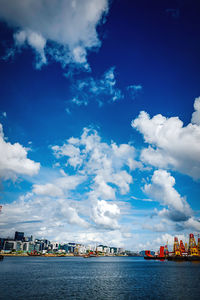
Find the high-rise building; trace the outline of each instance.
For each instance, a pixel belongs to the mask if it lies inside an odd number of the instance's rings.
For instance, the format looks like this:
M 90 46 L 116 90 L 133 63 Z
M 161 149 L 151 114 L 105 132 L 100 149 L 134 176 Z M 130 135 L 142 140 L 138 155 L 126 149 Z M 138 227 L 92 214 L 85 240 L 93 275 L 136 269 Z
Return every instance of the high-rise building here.
M 0 238 L 0 251 L 3 250 L 4 245 L 5 241 L 5 239 L 4 238 Z
M 23 241 L 24 239 L 24 232 L 20 232 L 16 231 L 15 234 L 15 240 L 18 241 Z
M 8 240 L 6 241 L 5 241 L 4 245 L 4 249 L 3 250 L 9 251 L 16 250 L 16 243 L 17 242 Z

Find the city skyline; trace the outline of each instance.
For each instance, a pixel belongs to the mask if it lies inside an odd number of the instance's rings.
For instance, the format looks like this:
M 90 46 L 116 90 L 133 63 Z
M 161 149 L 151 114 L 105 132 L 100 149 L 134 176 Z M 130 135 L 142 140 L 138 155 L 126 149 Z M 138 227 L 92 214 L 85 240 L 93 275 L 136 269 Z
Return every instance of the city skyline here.
M 129 250 L 108 245 L 89 245 L 71 242 L 62 242 L 60 243 L 56 241 L 50 241 L 45 238 L 39 239 L 37 237 L 29 236 L 25 236 L 23 232 L 16 232 L 12 239 L 10 236 L 6 238 L 0 237 L 0 254 L 8 254 L 27 255 L 27 253 L 38 254 L 46 254 L 50 253 L 59 254 L 67 253 L 74 254 L 78 254 L 83 255 L 90 251 L 95 252 L 100 254 L 100 253 L 108 255 L 116 255 L 124 253 L 131 255 L 139 253 L 134 252 Z
M 56 0 L 49 4 L 48 0 L 28 1 L 0 1 L 0 79 L 0 171 L 1 197 L 0 228 L 1 236 L 8 236 L 15 231 L 20 231 L 60 242 L 68 240 L 85 244 L 95 243 L 127 248 L 131 250 L 156 249 L 162 244 L 172 245 L 174 236 L 186 241 L 190 232 L 200 233 L 200 207 L 199 202 L 200 180 L 200 102 L 199 77 L 200 61 L 199 57 L 200 41 L 199 1 L 157 1 L 61 0 L 58 6 Z

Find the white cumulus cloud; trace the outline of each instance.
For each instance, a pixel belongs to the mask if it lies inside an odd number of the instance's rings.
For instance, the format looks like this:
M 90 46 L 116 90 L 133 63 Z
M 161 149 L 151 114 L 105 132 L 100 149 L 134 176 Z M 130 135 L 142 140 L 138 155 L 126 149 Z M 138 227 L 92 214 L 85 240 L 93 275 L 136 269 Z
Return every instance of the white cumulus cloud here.
M 132 121 L 132 127 L 137 129 L 144 137 L 145 142 L 149 144 L 148 148 L 144 148 L 141 153 L 141 160 L 147 164 L 149 164 L 159 168 L 167 168 L 175 170 L 188 175 L 196 179 L 200 178 L 200 126 L 198 125 L 199 111 L 199 98 L 195 100 L 195 112 L 193 115 L 192 120 L 193 124 L 190 122 L 187 126 L 183 126 L 183 122 L 177 117 L 167 118 L 159 114 L 151 118 L 146 112 L 142 111 L 136 119 Z
M 192 230 L 190 229 L 197 231 L 195 232 L 199 232 L 200 230 L 200 219 L 198 220 L 193 217 L 190 218 L 186 221 L 184 225 L 185 227 L 186 228 Z
M 40 164 L 35 162 L 34 161 L 27 158 L 27 153 L 28 155 L 27 149 L 22 146 L 22 145 L 18 143 L 11 144 L 11 143 L 6 141 L 4 137 L 2 125 L 0 123 L 0 177 L 4 179 L 14 179 L 14 180 L 20 175 L 27 175 L 31 176 L 38 173 L 38 172 L 40 168 Z
M 28 193 L 15 201 L 9 204 L 4 204 L 1 215 L 0 222 L 1 232 L 5 235 L 13 235 L 13 232 L 18 229 L 19 230 L 24 231 L 28 234 L 34 234 L 39 237 L 44 236 L 42 237 L 54 238 L 58 232 L 64 232 L 68 231 L 77 230 L 77 228 L 82 228 L 88 227 L 88 224 L 79 214 L 78 208 L 73 204 L 73 200 L 70 198 L 60 198 L 55 201 L 54 197 L 49 197 L 42 195 L 37 196 L 32 193 Z
M 193 112 L 191 122 L 194 124 L 196 124 L 200 126 L 200 97 L 199 97 L 195 99 L 194 106 L 195 111 Z
M 64 64 L 72 62 L 78 64 L 84 64 L 87 68 L 87 51 L 95 47 L 95 48 L 99 47 L 101 43 L 98 37 L 96 29 L 102 18 L 108 11 L 108 0 L 51 0 L 52 1 L 46 0 L 17 0 L 19 1 L 11 0 L 0 0 L 0 19 L 6 23 L 15 30 L 14 39 L 18 47 L 29 45 L 37 54 L 37 67 L 39 67 L 47 61 L 47 56 L 52 56 L 52 58 Z
M 116 199 L 116 194 L 118 193 L 124 195 L 128 193 L 133 180 L 130 172 L 141 166 L 135 159 L 136 154 L 134 147 L 128 144 L 124 144 L 118 145 L 114 142 L 108 143 L 102 142 L 100 137 L 96 131 L 85 128 L 80 138 L 70 138 L 61 146 L 56 145 L 51 148 L 57 158 L 67 159 L 65 161 L 66 167 L 71 166 L 76 173 L 76 177 L 79 174 L 85 175 L 88 189 L 86 190 L 84 195 L 90 201 L 90 218 L 98 225 L 113 228 L 113 227 L 117 228 L 120 211 L 117 207 L 117 203 L 113 203 Z M 112 200 L 112 203 L 108 201 Z
M 128 144 L 122 144 L 118 146 L 113 142 L 110 145 L 101 141 L 100 137 L 96 131 L 85 128 L 80 139 L 76 138 L 70 138 L 61 146 L 53 146 L 52 148 L 56 157 L 66 157 L 66 165 L 70 165 L 84 174 L 93 177 L 93 182 L 95 187 L 95 191 L 99 190 L 99 195 L 107 196 L 104 194 L 110 195 L 110 199 L 114 199 L 114 190 L 110 183 L 112 183 L 119 188 L 121 193 L 124 194 L 129 191 L 129 186 L 132 182 L 132 176 L 127 172 L 127 168 L 131 171 L 141 166 L 135 159 L 135 148 Z
M 93 218 L 96 224 L 100 225 L 106 228 L 113 229 L 119 228 L 119 223 L 118 225 L 117 219 L 120 215 L 120 210 L 118 206 L 114 203 L 110 203 L 104 200 L 98 200 L 93 207 Z
M 42 65 L 47 63 L 47 61 L 45 53 L 46 40 L 43 38 L 41 34 L 34 32 L 30 30 L 21 30 L 23 31 L 16 32 L 14 35 L 14 40 L 17 47 L 23 47 L 26 43 L 35 50 L 36 56 L 36 68 L 40 68 Z
M 192 213 L 191 209 L 189 205 L 186 201 L 185 198 L 181 197 L 174 187 L 175 183 L 175 178 L 168 172 L 164 170 L 156 170 L 153 175 L 151 179 L 151 184 L 145 184 L 144 188 L 144 192 L 162 205 L 168 207 L 168 209 L 164 209 L 159 212 L 159 216 L 168 218 L 174 221 L 186 221 L 191 217 Z
M 73 190 L 85 179 L 83 176 L 73 176 L 65 175 L 65 176 L 57 178 L 52 182 L 41 185 L 42 184 L 34 184 L 33 187 L 33 192 L 38 195 L 44 195 L 52 197 L 61 197 L 65 195 L 68 191 Z

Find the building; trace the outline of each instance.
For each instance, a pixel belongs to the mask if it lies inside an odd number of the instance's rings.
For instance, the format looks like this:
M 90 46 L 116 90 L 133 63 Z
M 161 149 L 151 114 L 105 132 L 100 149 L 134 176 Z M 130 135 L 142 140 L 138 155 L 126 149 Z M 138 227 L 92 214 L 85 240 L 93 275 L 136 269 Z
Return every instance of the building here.
M 84 245 L 80 244 L 76 244 L 75 253 L 78 254 L 85 254 L 86 252 L 86 247 Z
M 7 239 L 1 238 L 0 239 L 0 251 L 3 250 L 5 241 Z
M 104 246 L 100 245 L 96 247 L 96 251 L 99 252 L 103 252 L 103 247 Z
M 118 253 L 118 249 L 115 247 L 110 247 L 110 253 L 113 254 L 117 254 Z
M 118 248 L 118 251 L 116 252 L 121 253 L 125 252 L 125 249 L 123 248 Z
M 8 251 L 16 250 L 17 246 L 17 242 L 16 241 L 8 240 L 6 241 L 5 241 L 3 250 Z
M 35 249 L 35 244 L 33 242 L 29 242 L 29 245 L 28 252 L 33 252 Z
M 76 243 L 68 243 L 68 249 L 70 253 L 74 253 L 74 251 L 76 247 Z
M 15 249 L 18 253 L 18 251 L 22 251 L 23 247 L 23 242 L 21 241 L 17 241 L 16 244 L 16 249 Z
M 41 245 L 39 243 L 35 243 L 34 250 L 38 252 L 41 250 Z
M 50 247 L 51 245 L 51 250 L 54 252 L 58 251 L 59 247 L 59 243 L 57 242 L 51 242 Z
M 29 242 L 24 242 L 22 248 L 23 251 L 27 252 L 29 248 Z
M 69 251 L 69 249 L 68 244 L 60 244 L 59 246 L 59 250 L 62 250 L 66 252 L 67 254 Z
M 104 247 L 104 253 L 109 254 L 110 254 L 110 247 Z
M 15 241 L 23 241 L 24 239 L 24 232 L 20 232 L 16 231 L 15 234 L 15 239 L 14 237 Z

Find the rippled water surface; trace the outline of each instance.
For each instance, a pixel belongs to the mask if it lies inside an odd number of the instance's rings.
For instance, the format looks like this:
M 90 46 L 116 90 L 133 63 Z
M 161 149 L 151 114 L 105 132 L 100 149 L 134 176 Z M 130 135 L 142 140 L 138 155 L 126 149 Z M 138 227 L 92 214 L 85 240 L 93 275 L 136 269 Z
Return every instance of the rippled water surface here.
M 153 299 L 200 299 L 200 263 L 182 262 L 146 261 L 142 258 L 120 257 L 85 258 L 73 257 L 48 258 L 42 257 L 5 257 L 3 261 L 0 261 L 0 299 L 71 299 L 69 300 L 78 299 L 108 300 Z

